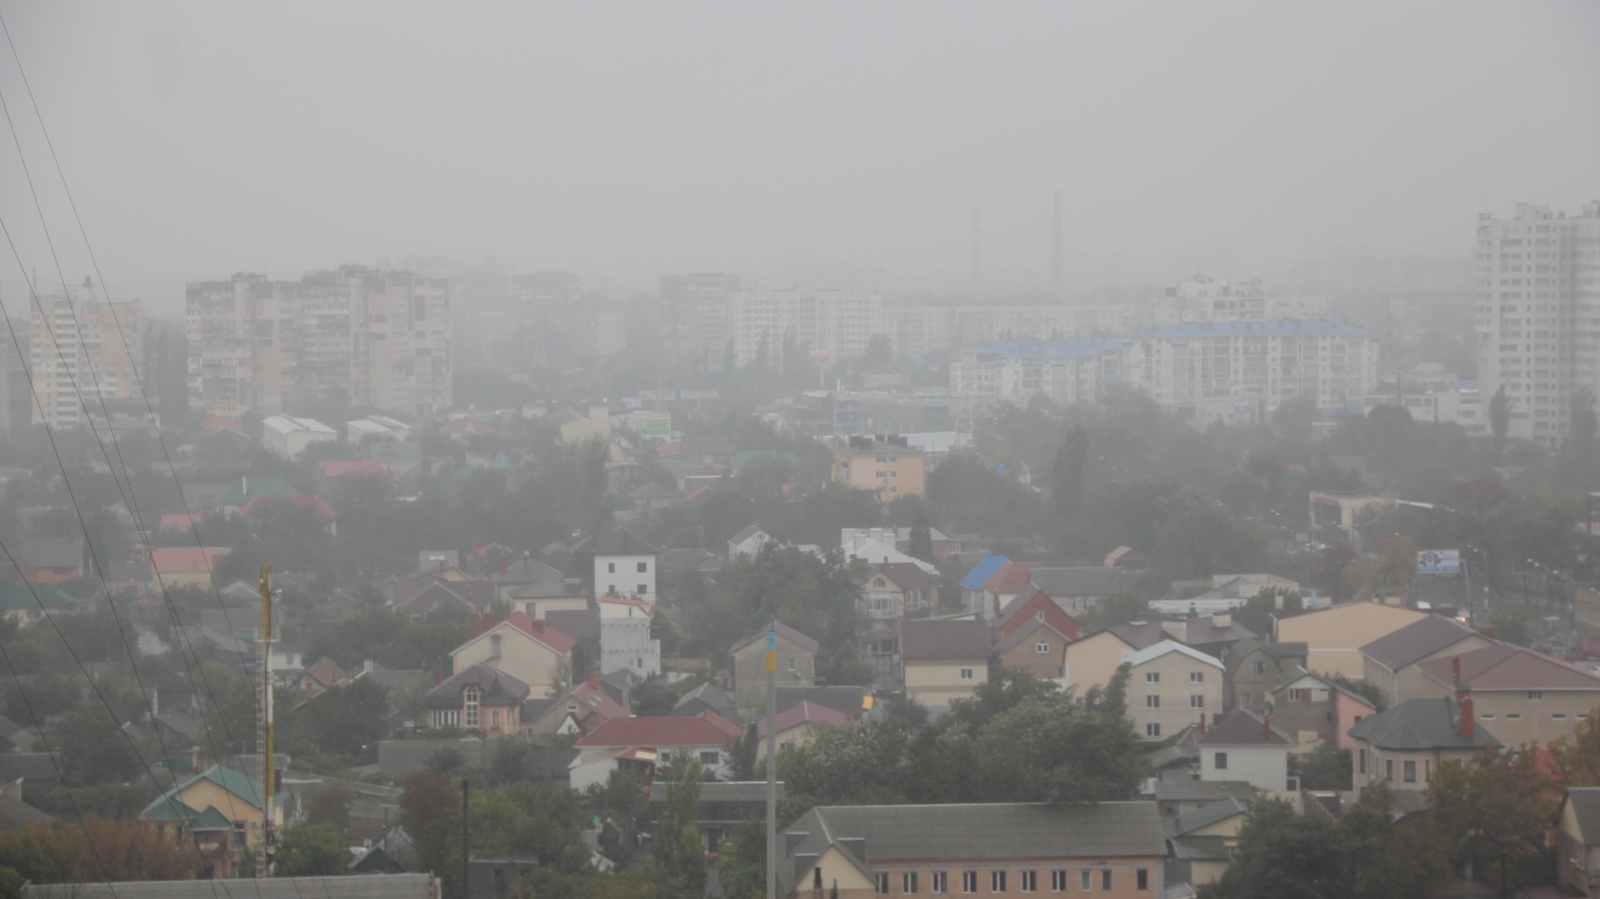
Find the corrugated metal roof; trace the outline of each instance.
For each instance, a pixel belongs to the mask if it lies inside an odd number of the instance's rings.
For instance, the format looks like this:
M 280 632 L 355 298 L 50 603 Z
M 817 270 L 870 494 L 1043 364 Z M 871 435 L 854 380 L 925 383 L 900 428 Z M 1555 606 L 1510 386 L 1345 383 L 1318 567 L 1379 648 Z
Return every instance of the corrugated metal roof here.
M 948 620 L 915 619 L 900 622 L 901 656 L 907 660 L 942 658 L 983 658 L 988 656 L 991 647 L 989 626 L 986 622 L 975 620 Z
M 389 874 L 385 875 L 351 875 L 331 877 L 272 878 L 232 882 L 232 886 L 211 880 L 28 885 L 22 894 L 28 899 L 214 899 L 231 894 L 258 899 L 304 899 L 310 895 L 324 899 L 435 899 L 439 894 L 435 879 L 429 874 Z
M 1378 749 L 1393 750 L 1472 749 L 1499 742 L 1481 723 L 1475 722 L 1475 735 L 1469 740 L 1462 736 L 1457 724 L 1457 710 L 1454 702 L 1447 698 L 1409 699 L 1383 712 L 1364 717 L 1347 731 L 1351 737 L 1365 740 Z
M 1172 652 L 1179 652 L 1195 660 L 1221 669 L 1223 666 L 1220 660 L 1169 639 L 1129 654 L 1122 658 L 1122 662 L 1136 666 Z
M 1003 566 L 1009 563 L 1008 557 L 990 554 L 984 557 L 960 582 L 960 586 L 965 589 L 974 590 L 981 589 L 986 581 L 998 570 Z
M 1500 644 L 1450 656 L 1429 660 L 1419 664 L 1419 668 L 1432 679 L 1447 686 L 1454 684 L 1454 660 L 1460 659 L 1461 681 L 1476 690 L 1600 690 L 1600 678 L 1566 663 L 1518 646 Z
M 1030 572 L 1030 580 L 1053 599 L 1059 600 L 1068 597 L 1099 596 L 1117 595 L 1125 592 L 1132 579 L 1127 572 L 1113 567 L 1079 566 L 1080 567 L 1036 568 Z

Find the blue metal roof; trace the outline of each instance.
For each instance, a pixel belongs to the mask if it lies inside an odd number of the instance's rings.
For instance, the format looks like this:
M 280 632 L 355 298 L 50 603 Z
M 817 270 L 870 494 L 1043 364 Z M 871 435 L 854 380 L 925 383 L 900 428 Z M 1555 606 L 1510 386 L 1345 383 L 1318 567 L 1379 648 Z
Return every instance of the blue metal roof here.
M 1050 358 L 1097 355 L 1120 348 L 1123 342 L 1121 338 L 1058 338 L 1050 341 L 1016 341 L 987 343 L 974 347 L 973 351 L 979 353 L 994 353 L 1007 356 Z
M 961 588 L 974 590 L 979 589 L 993 574 L 1010 561 L 1008 557 L 991 554 L 986 555 L 960 582 Z
M 1327 335 L 1370 335 L 1369 331 L 1336 318 L 1319 318 L 1302 320 L 1286 319 L 1263 322 L 1223 322 L 1173 325 L 1131 335 L 1136 338 L 1255 336 L 1290 335 L 1310 336 Z

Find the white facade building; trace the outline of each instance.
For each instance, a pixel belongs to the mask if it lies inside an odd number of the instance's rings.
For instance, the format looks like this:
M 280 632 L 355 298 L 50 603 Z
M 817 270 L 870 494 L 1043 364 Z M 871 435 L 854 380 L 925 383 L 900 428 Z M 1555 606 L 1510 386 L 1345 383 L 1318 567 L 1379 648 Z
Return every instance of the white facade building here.
M 600 597 L 598 601 L 600 620 L 600 647 L 601 659 L 600 672 L 605 675 L 625 669 L 641 677 L 661 673 L 660 641 L 650 638 L 650 630 L 654 607 L 641 600 Z
M 139 388 L 136 366 L 142 363 L 144 324 L 139 300 L 117 303 L 101 302 L 88 278 L 83 284 L 64 295 L 39 294 L 32 305 L 29 322 L 29 369 L 38 401 L 33 403 L 33 421 L 58 428 L 85 425 L 84 405 L 93 416 L 102 417 L 101 400 L 137 397 Z
M 287 459 L 294 459 L 313 443 L 338 440 L 338 433 L 331 428 L 312 419 L 291 417 L 286 415 L 272 415 L 262 421 L 263 430 L 262 443 L 264 447 L 275 454 Z
M 1009 400 L 1021 404 L 1038 394 L 1063 404 L 1091 402 L 1099 398 L 1108 374 L 1115 378 L 1124 342 L 1116 338 L 1091 338 L 1086 339 L 1058 339 L 1045 342 L 1017 342 L 984 344 L 963 351 L 951 368 L 951 389 L 955 395 Z
M 1519 203 L 1512 218 L 1500 219 L 1487 212 L 1480 214 L 1477 233 L 1477 297 L 1478 377 L 1485 406 L 1502 387 L 1511 401 L 1510 435 L 1553 446 L 1570 433 L 1570 403 L 1575 391 L 1600 387 L 1600 233 L 1600 200 L 1585 204 L 1577 216 L 1551 212 L 1550 207 Z
M 825 288 L 802 284 L 785 290 L 759 286 L 729 293 L 725 323 L 732 346 L 734 365 L 744 366 L 763 359 L 771 367 L 781 366 L 786 347 L 826 356 L 834 362 L 863 355 L 873 334 L 882 332 L 882 297 L 878 292 L 857 287 Z M 800 364 L 812 364 L 808 358 Z
M 410 425 L 387 416 L 373 414 L 361 419 L 346 422 L 347 442 L 355 444 L 370 436 L 378 439 L 405 440 L 410 438 L 412 430 Z

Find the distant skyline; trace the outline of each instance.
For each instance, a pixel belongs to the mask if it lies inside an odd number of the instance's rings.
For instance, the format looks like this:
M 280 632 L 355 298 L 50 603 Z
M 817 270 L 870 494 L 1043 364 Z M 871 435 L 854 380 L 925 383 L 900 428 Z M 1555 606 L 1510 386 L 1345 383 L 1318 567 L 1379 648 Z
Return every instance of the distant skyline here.
M 293 279 L 306 269 L 425 256 L 496 260 L 519 270 L 568 270 L 617 295 L 652 289 L 660 273 L 722 270 L 775 281 L 798 260 L 879 270 L 893 283 L 954 291 L 971 283 L 972 210 L 981 209 L 985 280 L 1021 289 L 1050 283 L 1052 192 L 1062 190 L 1066 288 L 1171 281 L 1201 266 L 1221 278 L 1266 277 L 1339 252 L 1464 257 L 1480 207 L 1508 216 L 1519 200 L 1572 210 L 1600 193 L 1600 5 L 1593 3 L 1056 4 L 556 5 L 68 3 L 11 6 L 4 14 L 107 279 L 116 284 L 222 278 L 242 269 Z M 0 83 L 70 282 L 91 270 L 13 61 L 0 47 Z M 0 210 L 24 260 L 49 288 L 59 283 L 8 133 L 0 167 Z M 7 249 L 0 270 L 8 302 L 23 278 Z

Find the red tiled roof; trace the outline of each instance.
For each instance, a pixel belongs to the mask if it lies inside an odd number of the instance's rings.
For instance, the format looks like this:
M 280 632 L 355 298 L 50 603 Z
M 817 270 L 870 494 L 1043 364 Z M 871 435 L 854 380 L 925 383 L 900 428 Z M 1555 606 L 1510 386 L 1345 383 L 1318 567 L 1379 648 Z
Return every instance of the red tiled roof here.
M 337 683 L 345 678 L 345 672 L 334 662 L 328 657 L 324 656 L 319 661 L 305 669 L 304 673 L 325 687 L 330 687 Z
M 169 573 L 194 572 L 210 572 L 214 570 L 215 554 L 213 548 L 159 548 L 151 551 L 151 563 L 156 572 Z
M 1454 661 L 1460 659 L 1461 682 L 1471 686 L 1473 690 L 1520 690 L 1541 689 L 1564 690 L 1600 690 L 1600 678 L 1566 663 L 1518 646 L 1498 644 L 1452 656 L 1437 658 L 1420 663 L 1418 668 L 1436 681 L 1447 686 L 1454 684 Z
M 607 722 L 589 734 L 579 739 L 575 745 L 580 748 L 625 746 L 634 747 L 713 746 L 724 745 L 739 732 L 736 727 L 710 712 L 696 717 L 640 717 L 615 719 Z
M 1018 593 L 1030 582 L 1030 571 L 1041 566 L 1037 563 L 1009 562 L 993 574 L 984 584 L 982 590 L 994 593 Z
M 694 717 L 704 719 L 731 737 L 739 737 L 742 733 L 740 728 L 713 712 L 708 710 L 700 713 Z
M 208 431 L 226 428 L 243 432 L 243 427 L 237 420 L 217 413 L 208 412 L 203 416 L 202 429 Z
M 338 514 L 320 498 L 309 495 L 302 495 L 291 497 L 272 495 L 257 495 L 248 500 L 240 509 L 240 514 L 248 517 L 267 504 L 281 501 L 311 508 L 325 521 L 334 521 Z
M 641 600 L 630 598 L 607 596 L 601 596 L 596 598 L 597 603 L 604 603 L 625 605 L 637 607 L 645 611 L 648 615 L 653 616 L 654 613 L 652 605 Z
M 516 611 L 507 616 L 504 622 L 524 632 L 561 655 L 567 654 L 577 642 L 573 638 L 549 626 L 543 621 L 534 619 L 524 612 Z
M 839 725 L 850 724 L 853 720 L 850 716 L 832 709 L 804 700 L 799 704 L 777 715 L 775 724 L 777 733 L 781 734 L 795 727 L 808 723 L 827 725 Z M 765 738 L 767 730 L 767 720 L 764 716 L 757 724 L 757 738 Z

